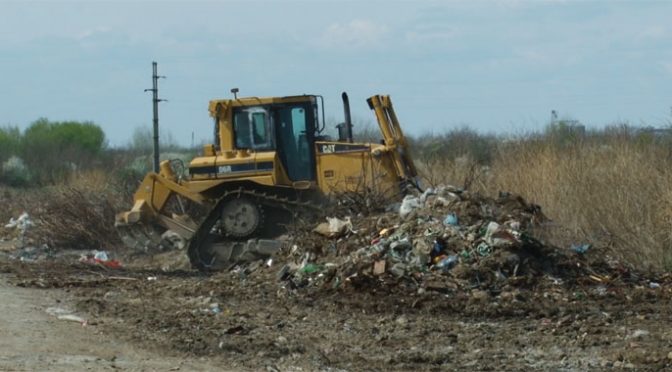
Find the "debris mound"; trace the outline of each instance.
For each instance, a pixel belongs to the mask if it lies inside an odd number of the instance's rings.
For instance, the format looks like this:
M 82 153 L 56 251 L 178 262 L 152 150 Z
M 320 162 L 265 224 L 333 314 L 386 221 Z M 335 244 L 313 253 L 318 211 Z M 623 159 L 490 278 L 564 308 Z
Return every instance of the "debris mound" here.
M 364 216 L 345 216 L 341 219 L 330 217 L 311 232 L 304 232 L 286 253 L 290 263 L 280 271 L 279 277 L 289 283 L 291 287 L 354 288 L 382 285 L 404 285 L 414 289 L 460 290 L 480 289 L 497 290 L 507 285 L 533 286 L 544 280 L 555 283 L 564 281 L 573 282 L 591 276 L 600 281 L 600 274 L 590 267 L 584 254 L 550 245 L 535 238 L 534 230 L 543 227 L 549 220 L 538 205 L 528 202 L 519 195 L 501 192 L 497 198 L 491 198 L 450 186 L 441 186 L 416 195 L 407 195 L 395 211 Z M 330 226 L 347 226 L 347 228 L 327 228 Z M 606 270 L 612 270 L 608 265 L 601 265 Z

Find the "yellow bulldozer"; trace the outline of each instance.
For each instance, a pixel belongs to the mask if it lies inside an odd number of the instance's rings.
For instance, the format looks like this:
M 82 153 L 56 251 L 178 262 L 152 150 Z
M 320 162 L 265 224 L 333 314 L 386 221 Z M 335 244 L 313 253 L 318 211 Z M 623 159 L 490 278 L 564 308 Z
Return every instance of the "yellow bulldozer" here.
M 411 157 L 408 144 L 395 113 L 389 96 L 376 95 L 367 99 L 369 108 L 374 111 L 383 137 L 380 143 L 354 143 L 347 93 L 342 94 L 345 117 L 344 123 L 338 125 L 338 141 L 325 135 L 324 100 L 320 95 L 304 95 L 266 98 L 252 97 L 238 97 L 234 88 L 234 99 L 213 100 L 209 104 L 209 112 L 214 121 L 214 144 L 203 145 L 203 153 L 188 164 L 188 174 L 178 174 L 169 160 L 161 162 L 158 173 L 148 173 L 135 193 L 132 209 L 118 214 L 115 223 L 127 245 L 145 250 L 172 244 L 186 246 L 192 266 L 202 269 L 225 267 L 251 247 L 263 251 L 266 240 L 254 240 L 268 227 L 286 222 L 287 215 L 278 211 L 298 211 L 318 206 L 321 201 L 333 194 L 373 192 L 391 197 L 399 197 L 410 187 L 418 187 L 416 169 Z

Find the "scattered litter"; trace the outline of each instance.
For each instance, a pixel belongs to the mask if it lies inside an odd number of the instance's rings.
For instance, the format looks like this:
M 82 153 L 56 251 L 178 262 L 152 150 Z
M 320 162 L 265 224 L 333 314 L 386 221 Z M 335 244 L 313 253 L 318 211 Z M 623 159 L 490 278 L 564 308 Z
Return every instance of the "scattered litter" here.
M 476 247 L 476 251 L 480 257 L 485 257 L 489 256 L 492 252 L 492 247 L 486 243 L 482 242 Z
M 570 248 L 573 251 L 578 254 L 585 254 L 590 249 L 592 245 L 590 244 L 577 244 L 579 245 L 572 244 Z
M 373 274 L 377 276 L 381 275 L 385 273 L 386 265 L 386 261 L 384 260 L 377 260 L 379 261 L 375 261 L 373 267 Z
M 659 283 L 655 282 L 650 282 L 649 284 L 649 288 L 653 289 L 657 289 L 661 288 L 661 285 Z
M 186 245 L 186 241 L 182 236 L 175 232 L 171 230 L 166 230 L 161 236 L 161 241 L 160 245 L 165 248 L 163 249 L 169 248 L 173 248 L 178 250 L 182 250 Z
M 70 314 L 73 312 L 71 311 L 63 308 L 57 307 L 49 307 L 44 311 L 48 314 L 52 316 L 57 316 L 66 314 Z
M 433 188 L 427 188 L 421 195 L 419 198 L 419 200 L 421 203 L 425 203 L 427 201 L 428 197 L 432 195 L 436 195 L 436 193 Z
M 447 257 L 445 256 L 441 256 L 443 257 L 435 266 L 437 269 L 442 270 L 445 272 L 450 271 L 459 261 L 459 259 L 457 255 L 452 255 Z
M 449 213 L 445 218 L 443 222 L 445 226 L 457 226 L 458 224 L 458 218 L 456 214 L 454 213 Z
M 210 312 L 214 314 L 218 314 L 222 313 L 222 312 L 221 308 L 220 308 L 218 303 L 212 303 L 209 305 L 210 311 Z
M 592 280 L 596 282 L 601 283 L 605 281 L 604 279 L 596 275 L 588 275 L 588 277 Z
M 109 259 L 107 252 L 103 251 L 95 251 L 94 254 L 94 258 L 95 260 L 104 261 L 108 261 Z
M 398 317 L 395 320 L 396 323 L 403 326 L 404 325 L 408 324 L 409 321 L 407 316 L 406 315 L 402 315 Z
M 62 320 L 76 322 L 82 324 L 83 326 L 87 325 L 87 321 L 83 318 L 72 314 L 65 314 L 57 316 L 57 319 Z
M 340 237 L 348 232 L 352 232 L 353 226 L 350 217 L 348 217 L 344 220 L 334 217 L 327 217 L 327 222 L 319 224 L 314 230 L 317 233 L 326 237 L 333 238 Z
M 78 262 L 94 265 L 100 265 L 109 268 L 114 269 L 118 269 L 123 268 L 121 264 L 118 260 L 114 260 L 109 258 L 109 254 L 105 251 L 94 251 L 89 253 L 81 255 Z
M 79 316 L 72 314 L 72 311 L 63 308 L 57 307 L 49 307 L 44 311 L 48 314 L 55 317 L 59 320 L 63 320 L 68 321 L 77 322 L 83 325 L 83 326 L 87 325 L 87 320 Z
M 311 274 L 322 270 L 321 266 L 314 264 L 311 263 L 311 264 L 304 265 L 299 271 L 306 274 Z
M 383 238 L 388 236 L 392 233 L 393 233 L 396 228 L 397 227 L 392 227 L 390 228 L 386 228 L 382 229 L 379 233 L 379 237 Z
M 595 286 L 594 292 L 599 296 L 606 296 L 608 292 L 607 287 L 603 286 L 605 285 L 600 285 L 596 287 Z
M 397 263 L 391 267 L 389 271 L 395 276 L 400 278 L 404 276 L 406 272 L 406 267 L 405 265 L 401 263 Z
M 649 335 L 650 333 L 649 331 L 640 329 L 638 329 L 629 335 L 625 337 L 627 338 L 625 339 L 639 339 Z
M 17 219 L 11 218 L 8 224 L 5 225 L 5 228 L 11 229 L 14 228 L 18 229 L 21 233 L 21 235 L 25 233 L 27 229 L 34 225 L 27 212 L 23 212 Z
M 416 197 L 411 195 L 406 195 L 403 200 L 399 209 L 399 215 L 403 220 L 410 215 L 413 211 L 421 206 L 420 200 Z

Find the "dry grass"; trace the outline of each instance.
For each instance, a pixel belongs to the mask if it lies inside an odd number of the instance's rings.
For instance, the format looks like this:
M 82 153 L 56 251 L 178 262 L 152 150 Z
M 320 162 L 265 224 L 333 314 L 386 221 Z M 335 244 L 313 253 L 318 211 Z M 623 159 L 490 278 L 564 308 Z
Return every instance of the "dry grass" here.
M 92 169 L 89 170 L 71 173 L 68 178 L 63 184 L 66 186 L 77 189 L 86 189 L 95 192 L 107 192 L 111 190 L 112 186 L 110 173 L 102 169 Z
M 38 222 L 34 228 L 36 236 L 51 247 L 94 250 L 107 250 L 119 246 L 121 242 L 114 227 L 114 220 L 116 204 L 107 194 L 97 192 L 81 187 L 70 187 L 61 186 L 47 189 L 43 194 L 49 198 L 42 202 L 34 218 Z
M 0 201 L 5 207 L 0 213 L 0 220 L 3 226 L 10 217 L 17 217 L 24 211 L 28 213 L 35 224 L 27 234 L 37 244 L 45 243 L 51 248 L 98 249 L 111 249 L 120 245 L 119 237 L 114 228 L 114 217 L 120 206 L 124 204 L 110 181 L 113 181 L 109 175 L 101 170 L 95 170 L 74 174 L 61 184 L 53 186 L 23 189 L 5 188 L 0 189 Z
M 445 182 L 462 186 L 466 182 L 471 189 L 494 195 L 501 191 L 509 191 L 521 194 L 527 199 L 542 206 L 545 213 L 561 227 L 562 233 L 553 235 L 554 243 L 566 247 L 572 242 L 579 243 L 588 242 L 607 247 L 610 254 L 643 268 L 672 269 L 672 252 L 670 245 L 672 221 L 672 160 L 669 147 L 651 142 L 644 144 L 628 139 L 614 137 L 596 141 L 586 141 L 560 146 L 551 142 L 528 139 L 520 142 L 501 144 L 490 167 L 473 167 L 468 160 L 452 161 L 438 161 L 423 168 L 431 183 Z

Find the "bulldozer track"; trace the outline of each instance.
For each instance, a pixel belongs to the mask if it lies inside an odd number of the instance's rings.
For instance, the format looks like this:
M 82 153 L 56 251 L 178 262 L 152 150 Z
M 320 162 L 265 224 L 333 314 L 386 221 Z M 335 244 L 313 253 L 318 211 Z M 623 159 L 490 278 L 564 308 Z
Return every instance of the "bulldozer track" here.
M 212 253 L 209 252 L 216 244 L 222 245 L 221 239 L 218 243 L 214 241 L 217 236 L 213 236 L 211 232 L 221 214 L 221 208 L 224 202 L 232 198 L 241 197 L 249 197 L 256 201 L 257 205 L 284 209 L 294 213 L 308 211 L 313 211 L 317 212 L 321 209 L 310 202 L 305 202 L 271 193 L 263 192 L 252 189 L 247 189 L 241 188 L 226 191 L 215 203 L 215 207 L 211 209 L 206 218 L 202 221 L 191 240 L 189 241 L 187 253 L 192 265 L 201 270 L 208 270 L 212 268 L 214 263 Z

